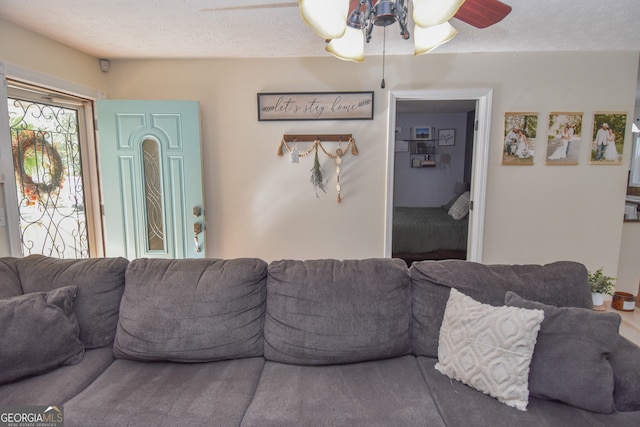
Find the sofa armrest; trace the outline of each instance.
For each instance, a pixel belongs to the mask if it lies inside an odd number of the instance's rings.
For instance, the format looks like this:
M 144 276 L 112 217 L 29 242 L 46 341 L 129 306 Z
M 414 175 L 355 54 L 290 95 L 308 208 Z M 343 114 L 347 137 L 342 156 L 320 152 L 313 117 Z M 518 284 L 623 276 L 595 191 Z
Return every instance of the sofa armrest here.
M 613 368 L 614 378 L 614 400 L 615 406 L 618 411 L 640 411 L 640 347 L 620 335 L 618 344 L 616 348 L 609 356 L 609 360 Z

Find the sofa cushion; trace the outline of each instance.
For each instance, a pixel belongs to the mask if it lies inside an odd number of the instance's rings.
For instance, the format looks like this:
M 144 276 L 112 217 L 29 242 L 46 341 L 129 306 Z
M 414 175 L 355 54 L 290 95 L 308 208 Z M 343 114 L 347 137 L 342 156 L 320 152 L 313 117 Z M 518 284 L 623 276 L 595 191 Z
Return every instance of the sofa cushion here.
M 454 427 L 519 427 L 523 426 L 532 427 L 627 427 L 640 425 L 640 412 L 616 412 L 612 414 L 606 414 L 596 413 L 577 408 L 560 402 L 540 399 L 530 396 L 527 411 L 520 411 L 508 406 L 489 396 L 439 373 L 434 367 L 438 360 L 433 358 L 421 356 L 417 358 L 421 371 L 431 395 L 445 424 Z
M 581 308 L 560 308 L 526 300 L 511 292 L 506 292 L 505 303 L 509 306 L 544 310 L 545 316 L 539 334 L 533 357 L 529 381 L 529 388 L 532 396 L 553 400 L 558 400 L 580 408 L 596 412 L 609 413 L 614 412 L 614 380 L 612 367 L 606 356 L 614 350 L 618 342 L 618 331 L 621 319 L 617 313 L 601 313 Z
M 32 255 L 17 260 L 17 268 L 24 293 L 51 290 L 62 286 L 73 285 L 78 287 L 78 294 L 74 305 L 74 309 L 80 328 L 80 338 L 86 348 L 93 348 L 105 346 L 112 343 L 115 335 L 120 301 L 124 287 L 124 274 L 128 261 L 124 258 L 64 259 L 51 258 L 40 255 Z
M 205 363 L 142 362 L 120 359 L 114 361 L 101 376 L 85 390 L 64 405 L 64 427 L 83 427 L 90 426 L 111 427 L 134 426 L 186 426 L 190 427 L 239 426 L 255 391 L 265 362 L 261 357 Z
M 445 426 L 423 379 L 414 356 L 405 356 L 397 358 L 343 365 L 317 366 L 291 365 L 266 361 L 257 390 L 242 422 L 242 427 L 321 426 L 427 426 Z
M 608 359 L 613 369 L 614 379 L 614 402 L 617 411 L 640 411 L 640 348 L 636 345 L 624 337 L 620 336 L 616 347 L 610 355 Z
M 115 357 L 142 360 L 200 362 L 262 355 L 267 266 L 264 261 L 257 259 L 238 259 L 228 260 L 206 259 L 173 260 L 159 259 L 139 259 L 131 262 L 126 273 L 126 285 L 121 307 L 114 349 Z
M 413 285 L 413 318 L 412 341 L 414 354 L 438 357 L 438 336 L 450 288 L 454 287 L 477 301 L 496 306 L 503 306 L 505 294 L 509 289 L 527 299 L 551 305 L 592 308 L 592 299 L 587 277 L 587 270 L 581 263 L 562 261 L 544 265 L 486 265 L 468 261 L 449 260 L 445 261 L 426 261 L 413 263 L 409 270 Z
M 0 298 L 7 298 L 23 294 L 21 287 L 16 265 L 17 258 L 5 257 L 0 259 Z
M 276 261 L 269 264 L 267 311 L 265 322 L 265 359 L 286 363 L 309 365 L 348 363 L 399 356 L 410 353 L 410 323 L 411 291 L 406 264 L 400 259 L 326 260 L 301 261 L 289 260 Z
M 97 378 L 114 360 L 113 352 L 111 347 L 103 347 L 99 348 L 86 350 L 80 363 L 73 365 L 66 365 L 43 374 L 29 377 L 22 380 L 0 385 L 0 406 L 8 406 L 55 405 L 62 405 L 83 390 Z
M 496 307 L 478 302 L 456 290 L 451 288 L 440 333 L 438 361 L 435 368 L 443 374 L 455 379 L 522 411 L 526 410 L 529 393 L 528 388 L 529 368 L 540 325 L 544 317 L 543 311 L 512 307 Z
M 80 363 L 85 349 L 79 338 L 79 327 L 73 311 L 73 303 L 77 290 L 75 286 L 67 286 L 48 292 L 37 292 L 0 300 L 0 383 L 5 383 L 48 371 L 63 365 Z

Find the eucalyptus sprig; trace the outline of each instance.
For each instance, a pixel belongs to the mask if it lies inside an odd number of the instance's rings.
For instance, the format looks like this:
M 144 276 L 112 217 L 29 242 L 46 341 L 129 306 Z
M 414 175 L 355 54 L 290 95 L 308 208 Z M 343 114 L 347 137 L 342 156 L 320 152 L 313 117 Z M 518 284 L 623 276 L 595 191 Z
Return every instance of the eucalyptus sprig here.
M 311 172 L 312 172 L 310 180 L 316 190 L 316 196 L 319 197 L 318 192 L 318 188 L 326 193 L 324 186 L 323 179 L 323 175 L 319 160 L 318 153 L 318 145 L 316 144 L 315 148 L 315 152 L 314 163 Z

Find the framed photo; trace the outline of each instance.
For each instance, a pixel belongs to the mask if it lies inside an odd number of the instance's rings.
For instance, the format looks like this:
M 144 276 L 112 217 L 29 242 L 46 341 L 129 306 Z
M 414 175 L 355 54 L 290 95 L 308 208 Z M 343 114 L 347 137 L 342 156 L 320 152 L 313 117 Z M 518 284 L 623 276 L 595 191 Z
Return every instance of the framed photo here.
M 311 120 L 372 120 L 374 108 L 374 91 L 368 92 L 321 92 L 299 93 L 257 93 L 258 115 L 258 121 Z
M 611 165 L 618 165 L 622 164 L 622 158 L 626 128 L 626 124 L 627 114 L 623 112 L 594 112 L 593 128 L 591 136 L 592 140 L 591 149 L 590 164 Z
M 455 129 L 440 129 L 438 132 L 438 145 L 441 146 L 453 146 L 455 143 Z
M 549 116 L 549 121 L 547 135 L 545 165 L 578 165 L 582 131 L 583 113 L 579 112 L 552 112 Z
M 536 142 L 536 134 L 538 123 L 538 113 L 506 112 L 504 120 L 503 149 L 502 156 L 502 165 L 519 165 L 529 166 L 534 164 L 534 157 Z
M 435 139 L 435 128 L 431 126 L 419 126 L 411 129 L 412 140 L 431 140 Z

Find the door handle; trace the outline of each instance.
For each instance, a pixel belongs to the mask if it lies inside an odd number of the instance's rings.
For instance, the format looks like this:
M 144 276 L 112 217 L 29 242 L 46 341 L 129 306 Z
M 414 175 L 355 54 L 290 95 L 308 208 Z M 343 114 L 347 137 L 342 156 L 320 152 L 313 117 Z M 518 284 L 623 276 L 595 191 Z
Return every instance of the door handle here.
M 194 222 L 194 240 L 196 249 L 196 253 L 200 253 L 201 251 L 198 236 L 202 231 L 202 226 L 200 222 L 196 222 L 195 224 Z

